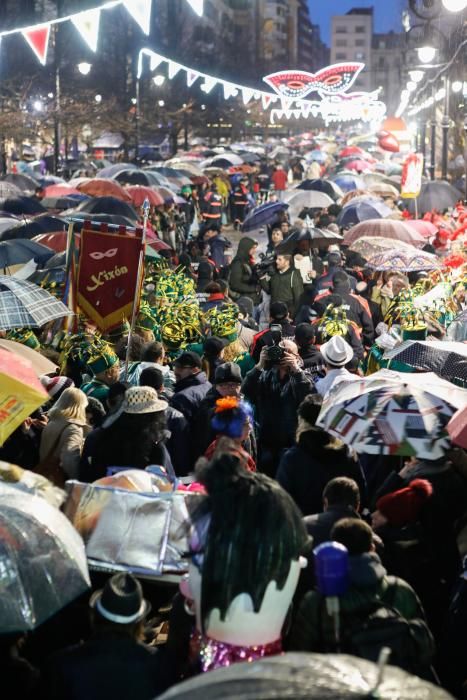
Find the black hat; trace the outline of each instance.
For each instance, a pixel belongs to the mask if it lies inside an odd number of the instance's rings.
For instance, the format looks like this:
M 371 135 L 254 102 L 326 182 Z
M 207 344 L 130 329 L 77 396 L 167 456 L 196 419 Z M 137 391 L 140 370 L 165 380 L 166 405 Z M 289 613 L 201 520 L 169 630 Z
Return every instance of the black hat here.
M 103 589 L 98 591 L 91 597 L 90 604 L 103 618 L 117 624 L 129 624 L 137 622 L 141 620 L 146 616 L 150 609 L 150 604 L 144 599 L 141 585 L 137 579 L 132 575 L 128 573 L 118 573 L 111 577 L 106 583 Z
M 272 319 L 277 320 L 282 320 L 286 318 L 288 314 L 288 309 L 287 305 L 283 302 L 277 301 L 279 302 L 274 302 L 270 304 L 269 314 Z
M 201 358 L 196 352 L 192 351 L 184 351 L 175 359 L 174 364 L 179 367 L 192 368 L 197 368 L 201 369 L 202 364 L 201 362 Z
M 210 336 L 205 340 L 203 344 L 204 354 L 208 357 L 217 357 L 221 352 L 229 343 L 226 339 L 220 338 L 216 336 Z
M 240 367 L 234 362 L 227 362 L 220 365 L 216 368 L 215 373 L 214 384 L 230 383 L 235 383 L 242 384 L 242 379 Z
M 316 335 L 316 329 L 309 323 L 304 322 L 297 325 L 295 329 L 295 340 L 299 348 L 300 347 L 305 347 L 314 342 Z

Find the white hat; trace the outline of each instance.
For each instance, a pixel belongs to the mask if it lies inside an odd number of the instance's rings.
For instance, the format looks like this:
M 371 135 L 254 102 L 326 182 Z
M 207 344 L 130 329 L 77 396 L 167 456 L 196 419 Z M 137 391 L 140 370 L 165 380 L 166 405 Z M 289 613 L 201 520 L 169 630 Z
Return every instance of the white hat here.
M 122 412 L 130 414 L 140 414 L 157 412 L 165 410 L 168 406 L 167 402 L 160 399 L 155 389 L 151 387 L 130 387 L 125 393 L 125 397 L 122 406 Z
M 342 367 L 352 360 L 354 353 L 350 345 L 339 335 L 334 336 L 320 347 L 320 351 L 327 364 L 337 367 Z

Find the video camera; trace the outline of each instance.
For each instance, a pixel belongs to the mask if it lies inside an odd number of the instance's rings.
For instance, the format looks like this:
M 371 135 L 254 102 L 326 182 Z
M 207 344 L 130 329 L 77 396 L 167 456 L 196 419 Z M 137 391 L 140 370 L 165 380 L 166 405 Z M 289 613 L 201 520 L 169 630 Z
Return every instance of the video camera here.
M 274 255 L 266 255 L 262 252 L 259 256 L 260 260 L 255 264 L 253 268 L 258 278 L 260 278 L 267 274 L 272 275 L 276 272 L 275 259 Z
M 278 364 L 282 360 L 285 355 L 285 349 L 279 345 L 282 340 L 282 328 L 280 324 L 271 324 L 269 331 L 272 337 L 273 343 L 272 345 L 267 346 L 267 357 L 269 362 L 273 364 Z

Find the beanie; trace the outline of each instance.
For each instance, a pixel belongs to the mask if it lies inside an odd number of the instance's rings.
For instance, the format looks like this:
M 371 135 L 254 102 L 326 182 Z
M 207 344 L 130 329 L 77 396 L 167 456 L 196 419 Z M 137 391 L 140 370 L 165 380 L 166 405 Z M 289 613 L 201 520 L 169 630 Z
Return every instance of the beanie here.
M 50 398 L 57 400 L 63 391 L 68 388 L 74 387 L 74 383 L 69 377 L 63 376 L 55 376 L 51 377 L 47 375 L 43 375 L 39 378 L 42 385 L 47 392 Z
M 394 492 L 388 494 L 378 499 L 376 503 L 376 507 L 392 526 L 401 527 L 417 521 L 424 504 L 431 496 L 433 491 L 431 483 L 424 479 L 415 479 L 406 487 Z

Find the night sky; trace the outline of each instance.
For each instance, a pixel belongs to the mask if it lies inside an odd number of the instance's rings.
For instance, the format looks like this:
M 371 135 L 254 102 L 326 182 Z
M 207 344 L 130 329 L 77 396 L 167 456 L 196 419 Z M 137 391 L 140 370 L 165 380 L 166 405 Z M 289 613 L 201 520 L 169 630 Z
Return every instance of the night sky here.
M 402 31 L 401 20 L 401 14 L 403 9 L 408 5 L 404 0 L 331 0 L 330 2 L 326 0 L 308 0 L 311 20 L 314 24 L 319 24 L 321 28 L 321 35 L 324 41 L 329 45 L 330 25 L 332 15 L 344 14 L 354 7 L 374 7 L 374 24 L 376 32 L 386 32 L 391 30 L 398 31 Z

